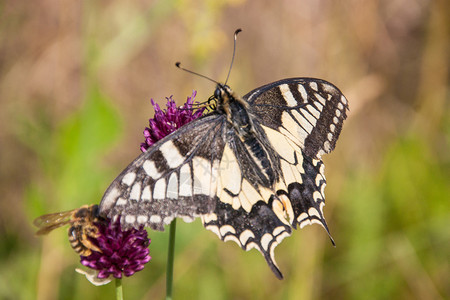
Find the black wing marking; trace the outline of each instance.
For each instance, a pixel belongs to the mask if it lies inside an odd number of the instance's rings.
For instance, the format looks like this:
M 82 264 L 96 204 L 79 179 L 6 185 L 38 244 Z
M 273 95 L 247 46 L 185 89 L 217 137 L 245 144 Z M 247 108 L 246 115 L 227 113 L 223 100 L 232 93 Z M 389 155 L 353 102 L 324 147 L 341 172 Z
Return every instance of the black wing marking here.
M 193 121 L 154 144 L 147 152 L 143 153 L 130 164 L 112 183 L 106 191 L 100 204 L 100 213 L 111 218 L 120 215 L 123 226 L 130 227 L 149 226 L 153 229 L 163 231 L 164 225 L 168 224 L 176 217 L 181 217 L 186 221 L 192 221 L 195 217 L 214 211 L 217 180 L 218 164 L 221 160 L 225 142 L 224 134 L 226 121 L 224 116 L 212 114 Z
M 313 158 L 320 159 L 322 155 L 333 150 L 342 128 L 343 121 L 347 118 L 348 102 L 341 92 L 332 84 L 323 80 L 310 78 L 292 78 L 278 81 L 261 87 L 252 91 L 243 97 L 251 104 L 251 110 L 261 124 L 267 126 L 288 136 L 302 149 L 303 153 Z
M 254 248 L 261 252 L 274 274 L 281 280 L 283 277 L 275 261 L 274 252 L 275 247 L 286 237 L 290 235 L 292 230 L 290 226 L 285 224 L 276 216 L 272 207 L 274 200 L 273 196 L 267 203 L 263 201 L 259 201 L 252 206 L 250 212 L 245 211 L 243 208 L 235 209 L 230 205 L 222 202 L 217 198 L 215 212 L 201 217 L 205 228 L 214 232 L 222 241 L 234 241 L 243 249 L 248 251 Z
M 315 223 L 321 225 L 327 232 L 333 244 L 335 244 L 331 236 L 323 214 L 323 208 L 325 204 L 324 191 L 326 184 L 324 173 L 324 165 L 322 161 L 318 160 L 313 160 L 308 157 L 304 157 L 301 164 L 303 171 L 301 174 L 301 181 L 293 181 L 287 184 L 287 189 L 281 189 L 277 190 L 277 196 L 287 195 L 293 210 L 293 216 L 292 225 L 296 230 L 298 224 L 300 228 Z

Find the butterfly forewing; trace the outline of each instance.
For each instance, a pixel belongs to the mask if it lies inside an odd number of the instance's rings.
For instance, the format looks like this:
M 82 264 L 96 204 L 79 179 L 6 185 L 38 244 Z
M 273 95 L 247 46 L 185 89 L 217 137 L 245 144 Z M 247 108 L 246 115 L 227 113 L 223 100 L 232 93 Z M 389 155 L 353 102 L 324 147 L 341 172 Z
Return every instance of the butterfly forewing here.
M 260 123 L 279 132 L 301 147 L 302 153 L 313 158 L 320 158 L 324 153 L 328 153 L 333 150 L 341 130 L 343 122 L 346 117 L 348 106 L 347 100 L 335 86 L 328 82 L 319 79 L 307 78 L 293 78 L 283 80 L 258 88 L 244 96 L 251 105 L 253 112 Z
M 221 159 L 225 142 L 222 136 L 225 122 L 224 117 L 211 115 L 190 123 L 153 145 L 147 152 L 143 153 L 118 176 L 106 191 L 100 206 L 100 211 L 110 217 L 120 216 L 124 227 L 145 225 L 157 230 L 164 230 L 164 226 L 170 223 L 174 217 L 181 217 L 190 222 L 196 217 L 212 211 L 214 207 L 214 198 L 216 194 L 217 176 L 217 162 Z

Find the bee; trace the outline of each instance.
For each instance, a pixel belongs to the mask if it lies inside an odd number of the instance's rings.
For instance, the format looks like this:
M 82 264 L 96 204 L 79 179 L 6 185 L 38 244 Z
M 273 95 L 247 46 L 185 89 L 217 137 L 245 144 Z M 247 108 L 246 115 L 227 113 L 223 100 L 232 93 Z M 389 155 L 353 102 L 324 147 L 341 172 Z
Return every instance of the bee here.
M 85 205 L 77 209 L 62 212 L 43 215 L 37 218 L 33 222 L 39 229 L 36 233 L 36 235 L 45 235 L 55 229 L 63 226 L 67 224 L 71 225 L 68 231 L 69 241 L 75 252 L 82 256 L 87 256 L 91 255 L 93 251 L 102 252 L 89 238 L 97 238 L 99 235 L 98 227 L 94 223 L 102 220 L 98 213 L 98 205 Z

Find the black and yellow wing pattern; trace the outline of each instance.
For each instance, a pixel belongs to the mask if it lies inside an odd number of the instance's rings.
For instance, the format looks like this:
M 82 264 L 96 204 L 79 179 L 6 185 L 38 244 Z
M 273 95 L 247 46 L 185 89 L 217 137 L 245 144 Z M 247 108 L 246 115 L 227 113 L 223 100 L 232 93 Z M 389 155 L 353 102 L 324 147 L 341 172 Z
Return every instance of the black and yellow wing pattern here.
M 275 275 L 281 279 L 282 275 L 276 264 L 274 257 L 274 248 L 296 228 L 315 223 L 322 225 L 329 234 L 328 228 L 323 215 L 325 179 L 322 155 L 334 149 L 348 110 L 347 100 L 335 86 L 323 80 L 310 78 L 293 78 L 282 80 L 257 88 L 240 99 L 227 85 L 218 84 L 214 95 L 217 103 L 213 111 L 189 123 L 159 141 L 129 165 L 113 182 L 107 190 L 100 205 L 100 213 L 109 217 L 120 217 L 124 227 L 150 226 L 154 230 L 161 230 L 177 216 L 188 222 L 200 216 L 206 229 L 213 231 L 224 241 L 232 240 L 245 250 L 255 248 L 262 253 Z

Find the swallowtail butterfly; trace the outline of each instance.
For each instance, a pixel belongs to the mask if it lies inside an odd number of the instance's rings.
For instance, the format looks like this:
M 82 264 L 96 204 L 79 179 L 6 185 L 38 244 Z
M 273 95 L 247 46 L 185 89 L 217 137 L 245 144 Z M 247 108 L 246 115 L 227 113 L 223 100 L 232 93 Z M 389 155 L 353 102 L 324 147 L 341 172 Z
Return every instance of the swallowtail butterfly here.
M 277 277 L 281 279 L 282 275 L 274 260 L 274 249 L 283 239 L 291 234 L 293 229 L 314 223 L 321 225 L 329 232 L 323 213 L 325 180 L 322 155 L 333 151 L 348 110 L 347 100 L 335 85 L 323 80 L 311 78 L 291 78 L 274 82 L 255 89 L 241 98 L 225 84 L 217 84 L 214 95 L 216 105 L 212 111 L 189 123 L 159 141 L 139 156 L 114 180 L 105 193 L 100 204 L 100 213 L 112 218 L 120 215 L 122 225 L 126 227 L 148 226 L 161 231 L 177 216 L 188 222 L 199 216 L 206 229 L 213 231 L 223 241 L 234 241 L 245 250 L 255 248 L 260 251 Z

